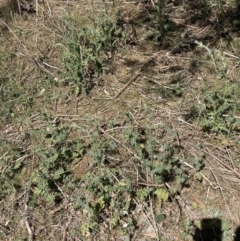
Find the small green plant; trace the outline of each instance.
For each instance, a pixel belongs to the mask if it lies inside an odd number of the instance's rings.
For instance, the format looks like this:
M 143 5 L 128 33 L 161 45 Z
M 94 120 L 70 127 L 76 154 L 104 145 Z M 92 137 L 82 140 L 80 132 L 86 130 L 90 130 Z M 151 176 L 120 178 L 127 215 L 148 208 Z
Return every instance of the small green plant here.
M 112 57 L 116 51 L 122 36 L 122 27 L 117 24 L 117 20 L 111 20 L 105 13 L 99 17 L 92 18 L 93 25 L 79 29 L 77 20 L 73 18 L 68 18 L 68 23 L 69 29 L 66 34 L 65 39 L 65 44 L 66 50 L 63 55 L 63 61 L 62 59 L 63 69 L 61 75 L 62 75 L 65 83 L 73 83 L 75 86 L 75 91 L 76 95 L 81 94 L 84 90 L 86 94 L 93 88 L 95 79 L 99 77 L 103 70 L 105 61 Z
M 38 154 L 39 159 L 45 161 L 40 161 L 38 166 L 32 174 L 31 179 L 33 186 L 34 195 L 39 196 L 43 198 L 48 202 L 53 203 L 59 198 L 60 191 L 56 185 L 65 185 L 67 191 L 72 185 L 73 180 L 68 170 L 70 165 L 74 160 L 76 158 L 81 157 L 84 150 L 83 146 L 81 141 L 77 142 L 73 141 L 68 141 L 68 136 L 72 129 L 68 127 L 60 127 L 50 133 L 45 134 L 45 140 L 49 140 L 52 146 L 50 149 L 44 150 L 40 149 L 35 151 L 37 156 Z
M 225 1 L 223 0 L 219 0 L 217 4 L 218 4 L 218 9 L 220 13 L 223 12 L 223 7 L 225 3 Z
M 194 236 L 194 232 L 196 228 L 196 226 L 200 228 L 200 224 L 199 222 L 195 222 L 191 220 L 187 220 L 189 221 L 186 221 L 184 225 L 185 225 L 185 229 L 183 233 L 183 236 L 184 240 L 190 240 L 188 241 L 192 240 L 193 236 Z
M 165 5 L 166 1 L 164 0 L 158 0 L 158 1 L 155 7 L 156 7 L 156 12 L 157 24 L 157 28 L 159 36 L 158 38 L 161 39 L 163 37 L 166 30 L 166 22 L 165 9 Z
M 24 184 L 23 180 L 26 173 L 24 168 L 26 161 L 26 157 L 28 157 L 17 148 L 12 148 L 10 143 L 8 141 L 0 139 L 1 143 L 1 147 L 0 151 L 2 154 L 4 149 L 4 154 L 5 155 L 1 156 L 0 163 L 0 174 L 1 198 L 5 198 L 5 196 L 14 191 L 20 188 L 22 184 Z
M 227 79 L 228 72 L 228 68 L 226 63 L 226 59 L 225 58 L 220 51 L 213 49 L 213 50 L 208 48 L 207 46 L 202 43 L 198 41 L 195 41 L 198 47 L 205 49 L 208 53 L 211 59 L 213 66 L 214 66 L 217 79 Z
M 95 126 L 93 123 L 91 128 L 98 128 L 91 135 L 88 141 L 89 145 L 88 154 L 95 163 L 95 168 L 81 177 L 81 191 L 77 191 L 71 195 L 71 199 L 72 207 L 77 210 L 85 210 L 84 214 L 84 222 L 81 227 L 81 232 L 83 236 L 96 232 L 99 226 L 103 221 L 108 223 L 109 229 L 117 229 L 120 233 L 129 234 L 136 228 L 134 225 L 135 221 L 132 215 L 135 205 L 136 200 L 139 202 L 148 202 L 149 198 L 155 200 L 159 200 L 159 203 L 166 202 L 170 196 L 173 197 L 178 191 L 180 186 L 184 185 L 188 180 L 189 171 L 180 158 L 181 154 L 180 147 L 173 144 L 176 133 L 172 132 L 166 127 L 162 133 L 157 132 L 155 127 L 150 125 L 139 126 L 135 126 L 130 112 L 126 112 L 126 125 L 114 131 L 117 120 L 113 120 L 98 130 L 99 123 Z M 204 158 L 196 160 L 187 152 L 184 156 L 190 164 L 200 171 L 204 165 Z M 136 180 L 136 169 L 141 178 L 140 183 L 149 183 L 150 187 L 140 186 Z M 161 213 L 155 216 L 159 223 L 165 218 Z M 171 184 L 171 188 L 160 188 L 157 186 L 166 183 Z M 165 136 L 171 136 L 170 140 L 164 140 Z M 104 129 L 112 129 L 112 131 L 105 133 Z M 133 174 L 130 170 L 135 170 Z
M 84 91 L 88 92 L 92 87 L 93 83 L 91 79 L 98 76 L 102 70 L 103 66 L 99 54 L 101 47 L 95 42 L 90 39 L 95 38 L 93 30 L 89 27 L 83 28 L 82 30 L 78 30 L 76 26 L 75 27 L 73 22 L 70 26 L 70 30 L 67 35 L 66 40 L 66 46 L 67 50 L 63 56 L 63 71 L 62 73 L 65 83 L 73 83 L 75 86 L 75 92 L 77 95 Z
M 207 17 L 210 13 L 211 12 L 211 8 L 210 4 L 208 0 L 198 0 L 200 4 L 200 7 L 201 13 L 203 17 Z
M 214 56 L 214 55 L 213 51 L 208 48 L 207 46 L 200 42 L 196 40 L 195 39 L 195 43 L 196 43 L 198 47 L 205 49 L 208 53 L 210 57 L 215 68 L 216 74 L 218 73 L 217 65 L 216 60 Z
M 200 114 L 200 124 L 204 131 L 222 132 L 229 135 L 231 133 L 237 130 L 239 124 L 239 120 L 235 116 L 240 112 L 239 104 L 240 86 L 237 84 L 225 87 L 221 89 L 217 88 L 211 90 L 204 93 L 203 101 L 204 105 L 202 110 Z
M 83 198 L 87 201 L 81 203 L 79 207 L 84 208 L 88 210 L 88 217 L 89 223 L 94 224 L 95 228 L 104 220 L 108 220 L 111 229 L 116 228 L 120 221 L 126 221 L 131 217 L 127 214 L 130 214 L 131 194 L 132 189 L 130 180 L 119 171 L 117 169 L 99 168 L 96 174 L 88 173 L 83 177 L 82 181 L 87 184 L 86 186 L 85 195 L 88 195 Z M 94 231 L 89 229 L 88 231 Z
M 0 21 L 1 34 L 0 45 L 0 198 L 0 240 L 30 240 L 33 233 L 39 240 L 58 240 L 69 239 L 73 240 L 112 239 L 116 235 L 116 239 L 130 239 L 138 236 L 147 239 L 154 238 L 152 231 L 143 222 L 147 219 L 147 225 L 152 225 L 157 235 L 160 226 L 171 223 L 173 218 L 167 210 L 180 200 L 183 187 L 190 187 L 193 180 L 196 188 L 204 178 L 201 172 L 204 166 L 206 151 L 201 143 L 206 143 L 207 134 L 200 131 L 194 131 L 194 143 L 191 143 L 193 134 L 194 120 L 198 120 L 204 131 L 228 134 L 236 141 L 240 130 L 239 84 L 231 77 L 237 69 L 237 54 L 221 52 L 229 44 L 226 37 L 231 29 L 231 18 L 218 23 L 219 11 L 224 8 L 224 17 L 234 12 L 223 1 L 198 0 L 192 1 L 175 1 L 157 0 L 155 1 L 143 1 L 136 7 L 134 1 L 114 1 L 108 2 L 94 1 L 90 4 L 81 4 L 79 0 L 71 4 L 61 0 L 53 9 L 43 5 L 37 11 L 38 15 L 43 16 L 36 35 L 34 23 L 24 20 L 28 15 L 11 14 L 0 6 L 4 21 Z M 113 92 L 124 94 L 114 98 L 104 98 L 105 87 L 96 85 L 103 80 Z M 184 122 L 180 116 L 183 112 L 179 110 L 179 103 L 183 103 L 186 111 L 185 99 L 191 103 L 189 113 Z M 201 93 L 202 79 L 216 75 L 215 82 L 209 80 L 211 87 Z M 219 217 L 219 213 L 213 215 L 195 202 L 192 207 L 197 212 L 205 211 L 208 217 L 214 216 Z M 200 221 L 187 224 L 186 234 L 192 240 L 192 228 L 200 224 Z M 72 95 L 89 94 L 94 86 L 99 96 L 92 98 L 84 96 L 78 98 Z M 62 53 L 58 53 L 52 45 L 57 39 L 61 41 Z M 237 161 L 237 144 L 226 155 L 233 155 L 232 161 Z M 226 222 L 221 226 L 226 235 L 231 235 L 230 224 Z M 145 78 L 151 78 L 157 87 L 152 88 L 146 83 Z M 191 76 L 186 68 L 186 60 L 194 58 L 189 68 Z M 236 0 L 237 9 L 233 17 L 236 21 L 240 3 Z M 151 33 L 151 39 L 159 41 L 157 46 L 146 38 Z M 196 50 L 192 40 L 196 37 L 200 42 L 194 41 L 201 49 Z M 69 9 L 67 20 L 57 13 L 64 13 Z M 218 149 L 211 149 L 213 155 L 218 155 Z M 214 145 L 219 145 L 219 135 L 214 141 Z M 220 152 L 219 158 L 224 158 L 224 150 Z M 230 36 L 238 43 L 235 34 Z M 233 44 L 233 50 L 237 50 L 237 45 Z M 18 1 L 10 0 L 16 5 Z M 196 95 L 198 101 L 193 101 Z M 30 25 L 25 28 L 27 21 Z

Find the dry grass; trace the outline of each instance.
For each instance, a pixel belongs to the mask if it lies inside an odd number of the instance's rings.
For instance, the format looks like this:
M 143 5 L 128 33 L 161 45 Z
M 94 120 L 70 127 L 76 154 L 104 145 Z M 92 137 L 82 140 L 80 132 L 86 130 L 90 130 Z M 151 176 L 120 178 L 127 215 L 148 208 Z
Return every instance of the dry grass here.
M 224 230 L 227 235 L 224 240 L 231 240 L 231 234 L 240 222 L 240 201 L 239 185 L 240 181 L 239 160 L 239 127 L 233 135 L 227 136 L 221 133 L 203 132 L 198 120 L 191 115 L 190 110 L 193 105 L 201 108 L 203 91 L 223 85 L 223 82 L 239 84 L 238 76 L 239 66 L 238 34 L 226 24 L 217 22 L 217 16 L 213 14 L 206 20 L 195 20 L 186 18 L 192 10 L 179 12 L 179 6 L 169 1 L 166 12 L 173 23 L 173 30 L 168 32 L 160 45 L 146 38 L 154 27 L 154 14 L 150 11 L 152 2 L 146 3 L 131 1 L 114 1 L 116 7 L 112 8 L 112 2 L 90 1 L 61 1 L 47 0 L 33 2 L 36 12 L 20 14 L 7 2 L 0 6 L 0 11 L 3 16 L 1 20 L 1 45 L 0 49 L 4 56 L 0 79 L 0 91 L 6 95 L 16 91 L 11 100 L 4 102 L 1 109 L 0 130 L 0 139 L 3 143 L 0 155 L 0 161 L 7 155 L 9 167 L 0 165 L 0 172 L 5 175 L 8 169 L 14 168 L 15 162 L 24 160 L 25 166 L 24 175 L 14 179 L 12 188 L 9 193 L 0 196 L 1 209 L 0 222 L 0 240 L 128 240 L 183 240 L 187 221 L 193 220 L 197 223 L 204 218 L 219 217 L 230 225 Z M 126 220 L 122 219 L 118 226 L 112 229 L 109 225 L 111 214 L 106 214 L 106 222 L 99 222 L 99 230 L 86 231 L 82 237 L 80 228 L 88 217 L 88 210 L 75 210 L 72 199 L 81 195 L 85 186 L 81 180 L 85 171 L 98 172 L 97 168 L 91 165 L 94 159 L 85 155 L 75 158 L 68 168 L 79 182 L 74 190 L 68 192 L 56 184 L 60 197 L 55 203 L 48 203 L 44 199 L 32 200 L 33 191 L 28 178 L 37 168 L 41 159 L 37 153 L 39 149 L 49 151 L 53 145 L 51 138 L 41 136 L 41 132 L 49 133 L 57 127 L 74 126 L 79 127 L 70 136 L 71 141 L 82 140 L 85 149 L 90 148 L 89 140 L 94 136 L 96 129 L 100 133 L 95 141 L 100 143 L 106 138 L 116 144 L 118 152 L 105 157 L 109 161 L 100 166 L 101 171 L 118 168 L 131 179 L 135 186 L 153 187 L 159 184 L 151 182 L 150 174 L 143 170 L 145 176 L 138 172 L 138 165 L 130 159 L 138 153 L 131 147 L 124 144 L 122 134 L 130 125 L 126 120 L 126 112 L 130 117 L 134 128 L 150 125 L 156 128 L 156 137 L 162 136 L 164 142 L 171 143 L 179 149 L 178 156 L 189 170 L 189 178 L 183 186 L 178 186 L 178 192 L 170 201 L 159 203 L 158 199 L 150 199 L 140 203 L 136 197 L 132 197 L 134 205 L 131 214 L 135 223 L 135 228 L 132 232 L 123 234 L 118 230 L 126 226 Z M 90 24 L 89 15 L 99 16 L 105 7 L 110 15 L 115 16 L 117 8 L 123 10 L 123 20 L 127 35 L 127 42 L 109 62 L 105 70 L 88 96 L 74 96 L 72 84 L 62 86 L 60 73 L 61 65 L 61 55 L 65 48 L 63 38 L 68 29 L 66 19 L 70 16 L 76 18 L 79 25 L 85 26 Z M 216 69 L 206 49 L 195 47 L 194 39 L 200 40 L 214 53 L 218 73 L 227 66 L 228 70 L 227 77 L 222 81 L 216 79 Z M 189 156 L 197 158 L 202 154 L 206 156 L 204 169 L 200 170 L 201 182 L 194 178 L 197 169 L 188 162 Z M 163 222 L 157 223 L 154 215 L 159 213 L 163 214 L 165 218 Z M 175 183 L 165 182 L 163 186 L 169 188 Z M 79 129 L 84 127 L 89 131 L 85 134 Z M 113 178 L 119 182 L 118 177 L 113 174 Z M 111 122 L 115 123 L 112 128 L 108 126 Z M 22 156 L 18 158 L 18 152 L 23 152 Z M 4 92 L 9 84 L 9 92 Z

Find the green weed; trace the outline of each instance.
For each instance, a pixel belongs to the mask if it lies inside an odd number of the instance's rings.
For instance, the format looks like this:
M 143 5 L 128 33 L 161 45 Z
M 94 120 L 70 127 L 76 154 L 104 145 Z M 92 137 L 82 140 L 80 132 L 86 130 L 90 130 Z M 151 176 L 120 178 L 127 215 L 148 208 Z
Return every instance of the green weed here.
M 136 227 L 132 224 L 135 222 L 132 213 L 136 200 L 139 202 L 148 202 L 149 198 L 153 199 L 157 198 L 161 202 L 167 201 L 170 196 L 172 197 L 179 191 L 179 187 L 187 183 L 188 179 L 189 171 L 183 163 L 181 159 L 181 149 L 173 144 L 174 134 L 167 127 L 160 135 L 156 135 L 157 131 L 153 126 L 131 126 L 131 115 L 127 115 L 128 124 L 131 127 L 126 127 L 120 132 L 111 132 L 107 134 L 101 128 L 101 132 L 95 132 L 90 139 L 90 148 L 87 152 L 95 162 L 96 166 L 91 172 L 87 172 L 81 179 L 82 187 L 81 193 L 77 192 L 72 197 L 74 207 L 78 210 L 86 210 L 86 220 L 81 228 L 83 234 L 90 232 L 94 232 L 102 221 L 107 222 L 110 229 L 114 229 L 124 223 L 122 227 L 117 229 L 123 233 L 131 233 Z M 187 161 L 191 163 L 199 172 L 204 165 L 204 156 L 202 160 L 196 160 L 188 153 L 183 154 Z M 152 187 L 146 187 L 139 185 L 134 174 L 129 173 L 130 169 L 134 169 L 134 173 L 139 173 L 142 183 L 156 184 Z M 171 183 L 171 189 L 155 187 L 165 183 Z M 161 141 L 166 136 L 170 135 L 173 139 L 166 141 Z M 128 157 L 121 154 L 123 148 L 128 153 Z M 112 128 L 112 122 L 103 128 Z
M 169 126 L 168 118 L 162 115 L 163 109 L 170 108 L 174 111 L 173 123 L 179 115 L 176 98 L 180 99 L 192 86 L 182 85 L 183 76 L 178 74 L 173 85 L 165 86 L 164 81 L 157 85 L 162 98 L 141 92 L 146 69 L 141 70 L 138 81 L 130 84 L 124 91 L 133 90 L 133 83 L 142 95 L 137 100 L 129 94 L 126 99 L 110 100 L 106 106 L 96 100 L 87 99 L 92 106 L 103 115 L 98 121 L 95 114 L 78 112 L 85 104 L 85 97 L 81 98 L 80 103 L 73 104 L 76 98 L 67 93 L 68 97 L 73 100 L 66 108 L 76 109 L 76 115 L 55 113 L 49 100 L 63 98 L 61 90 L 48 91 L 53 85 L 41 77 L 35 86 L 31 81 L 30 68 L 21 62 L 23 57 L 20 53 L 17 60 L 22 64 L 21 68 L 8 58 L 0 46 L 0 80 L 1 124 L 0 143 L 0 198 L 4 203 L 11 199 L 12 204 L 17 206 L 10 215 L 25 209 L 20 205 L 29 206 L 29 215 L 41 223 L 49 208 L 56 207 L 60 215 L 52 215 L 55 227 L 58 221 L 62 228 L 62 215 L 69 217 L 70 225 L 66 224 L 68 238 L 81 239 L 99 232 L 99 228 L 109 229 L 130 237 L 137 228 L 137 209 L 141 206 L 148 207 L 153 206 L 155 222 L 160 223 L 166 218 L 161 209 L 163 203 L 174 199 L 195 175 L 196 180 L 201 180 L 200 171 L 204 168 L 205 155 L 200 152 L 205 147 L 200 143 L 196 144 L 198 152 L 187 149 L 183 146 L 191 131 L 187 126 L 182 125 L 180 129 L 184 135 L 179 137 L 179 133 L 173 127 L 176 123 Z M 74 17 L 68 17 L 66 21 L 60 74 L 63 84 L 73 87 L 75 94 L 89 93 L 103 72 L 111 62 L 117 61 L 116 54 L 125 44 L 125 31 L 120 20 L 121 12 L 113 18 L 102 8 L 100 14 L 90 18 L 89 25 L 82 26 L 82 22 Z M 227 71 L 226 62 L 219 53 L 196 41 L 199 46 L 206 50 L 216 73 L 216 86 L 202 92 L 202 106 L 191 106 L 189 119 L 197 119 L 204 131 L 222 133 L 229 135 L 239 132 L 239 108 L 240 86 L 227 81 Z M 134 16 L 125 16 L 125 24 L 136 25 L 140 40 L 132 46 L 140 62 L 147 56 L 156 55 L 156 51 L 149 44 L 146 49 L 144 39 L 140 35 L 146 30 L 155 31 L 158 40 L 162 40 L 170 28 L 166 8 L 167 1 L 158 0 L 156 4 L 154 24 L 155 30 L 144 21 L 144 29 Z M 153 69 L 149 69 L 153 75 L 160 75 L 164 79 L 172 64 L 192 57 L 186 52 L 184 57 L 168 55 L 163 48 L 158 50 Z M 211 13 L 210 1 L 199 0 L 201 15 L 206 17 Z M 131 73 L 135 66 L 126 65 L 124 53 L 119 59 L 119 69 Z M 200 66 L 199 55 L 190 64 L 190 71 L 194 77 Z M 176 29 L 171 39 L 177 43 L 182 41 L 182 33 Z M 87 156 L 92 163 L 86 169 L 82 164 Z M 41 233 L 33 221 L 28 219 L 37 235 Z M 191 234 L 193 224 L 189 222 L 185 235 Z M 225 223 L 222 228 L 230 234 L 229 224 Z M 24 194 L 29 191 L 29 202 L 25 203 Z M 48 90 L 41 95 L 42 99 L 38 98 L 39 90 Z M 127 107 L 134 106 L 132 110 L 125 110 L 125 103 Z M 74 171 L 76 166 L 80 168 L 80 174 Z M 4 68 L 7 61 L 10 61 L 9 68 Z M 120 105 L 118 116 L 114 112 Z M 123 105 L 126 113 L 120 113 Z M 76 216 L 78 220 L 76 225 L 73 220 Z M 46 227 L 53 227 L 46 221 Z M 44 210 L 44 216 L 38 211 Z M 29 82 L 22 82 L 29 77 Z M 120 87 L 124 82 L 118 81 Z M 21 52 L 18 45 L 17 51 Z M 148 100 L 151 106 L 147 106 Z
M 95 83 L 94 81 L 100 76 L 105 66 L 105 62 L 113 57 L 117 50 L 123 36 L 123 28 L 118 25 L 118 17 L 114 20 L 110 19 L 108 15 L 104 14 L 99 17 L 92 18 L 92 26 L 84 27 L 79 30 L 79 24 L 77 20 L 73 18 L 68 17 L 68 29 L 65 38 L 65 49 L 62 60 L 63 70 L 61 74 L 63 78 L 63 82 L 67 84 L 74 84 L 76 95 L 81 94 L 83 92 L 88 93 L 93 87 Z
M 39 148 L 35 150 L 35 154 L 40 161 L 31 175 L 31 180 L 33 192 L 33 199 L 42 198 L 47 202 L 54 204 L 62 195 L 59 190 L 58 186 L 64 186 L 64 191 L 65 189 L 68 193 L 73 185 L 73 180 L 68 170 L 71 164 L 76 158 L 81 157 L 84 150 L 83 146 L 81 141 L 77 142 L 68 140 L 68 136 L 71 131 L 71 127 L 65 127 L 63 126 L 42 135 L 43 140 L 45 143 L 49 143 L 51 147 L 47 149 L 43 149 Z
M 147 38 L 150 40 L 154 39 L 155 40 L 159 43 L 161 43 L 168 31 L 172 31 L 174 26 L 174 23 L 170 20 L 168 15 L 167 15 L 165 10 L 166 8 L 166 1 L 164 0 L 161 0 L 157 1 L 154 7 L 154 14 L 153 21 L 154 25 L 152 34 Z
M 158 0 L 158 1 L 155 7 L 156 9 L 157 26 L 157 29 L 159 37 L 157 38 L 162 39 L 162 37 L 163 37 L 166 30 L 166 19 L 167 21 L 165 14 L 165 7 L 166 1 L 164 0 Z
M 208 16 L 211 12 L 211 8 L 210 4 L 208 0 L 199 0 L 201 13 L 204 18 Z
M 235 116 L 239 115 L 240 107 L 239 101 L 240 93 L 240 88 L 239 84 L 234 84 L 236 85 L 227 86 L 223 88 L 216 88 L 212 90 L 205 91 L 203 97 L 203 108 L 200 114 L 200 125 L 203 129 L 205 131 L 221 132 L 229 135 L 238 129 L 239 124 L 239 120 Z

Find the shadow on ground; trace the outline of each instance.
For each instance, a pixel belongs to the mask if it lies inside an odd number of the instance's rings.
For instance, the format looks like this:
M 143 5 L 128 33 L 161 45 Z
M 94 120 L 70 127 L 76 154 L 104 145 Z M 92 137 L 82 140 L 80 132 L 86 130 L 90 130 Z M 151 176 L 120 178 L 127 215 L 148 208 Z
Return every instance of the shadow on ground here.
M 193 237 L 193 240 L 196 241 L 218 241 L 222 241 L 223 232 L 222 229 L 222 223 L 221 219 L 215 218 L 211 219 L 202 219 L 201 222 L 201 229 L 197 228 Z M 234 241 L 240 241 L 240 226 L 236 229 L 235 234 Z

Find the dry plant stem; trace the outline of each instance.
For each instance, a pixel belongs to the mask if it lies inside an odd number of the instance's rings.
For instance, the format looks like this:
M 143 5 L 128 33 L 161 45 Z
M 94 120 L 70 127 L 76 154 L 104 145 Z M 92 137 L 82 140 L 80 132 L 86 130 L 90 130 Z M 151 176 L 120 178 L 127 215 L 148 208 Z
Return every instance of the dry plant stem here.
M 117 94 L 111 99 L 117 99 L 126 89 L 133 81 L 135 81 L 140 74 L 141 72 L 141 70 L 131 79 L 130 80 Z
M 66 224 L 64 229 L 62 241 L 67 241 L 67 231 L 68 227 L 71 222 L 72 217 L 69 217 L 69 219 Z
M 33 58 L 34 61 L 37 66 L 43 71 L 50 75 L 54 78 L 55 78 L 54 74 L 52 73 L 39 63 L 39 61 L 35 58 Z
M 4 233 L 6 236 L 9 232 L 9 231 L 4 225 L 0 224 L 0 232 Z
M 13 35 L 17 40 L 17 42 L 18 40 L 20 44 L 23 45 L 23 46 L 27 51 L 26 47 L 22 42 L 13 31 L 3 19 L 1 19 L 2 22 Z
M 42 62 L 42 64 L 50 68 L 57 69 L 55 70 L 59 70 L 61 69 L 55 66 L 53 66 L 45 62 Z
M 175 127 L 175 126 L 172 121 L 171 116 L 171 111 L 169 110 L 168 112 L 169 120 L 176 134 L 176 137 L 179 148 L 180 146 L 180 142 L 179 135 Z
M 155 219 L 153 208 L 152 199 L 149 197 L 150 208 L 152 216 L 153 224 L 153 225 L 157 239 L 159 241 L 160 239 L 158 230 Z
M 37 59 L 32 56 L 29 52 L 25 45 L 22 42 L 12 30 L 5 22 L 5 20 L 4 22 L 1 18 L 1 20 L 3 23 L 14 36 L 16 38 L 26 51 L 28 55 L 32 58 L 36 65 L 42 70 L 53 77 L 55 77 L 54 74 L 49 71 L 40 64 Z
M 238 57 L 230 53 L 224 52 L 222 53 L 225 55 L 236 59 L 240 59 L 240 57 Z
M 65 199 L 62 204 L 61 204 L 56 208 L 48 213 L 50 214 L 48 215 L 52 215 L 51 216 L 65 208 L 67 204 L 67 202 Z
M 126 90 L 128 86 L 138 78 L 144 69 L 148 62 L 152 60 L 155 57 L 150 57 L 148 60 L 143 63 L 140 69 L 134 77 L 128 81 L 128 82 L 115 96 L 110 99 L 116 99 Z
M 0 158 L 0 160 L 6 155 L 9 153 L 7 152 L 3 154 Z
M 58 186 L 56 182 L 53 183 L 57 186 L 57 189 L 61 192 L 65 199 L 66 201 L 67 199 L 67 197 L 63 191 L 59 186 L 59 184 Z
M 107 168 L 110 172 L 114 178 L 118 183 L 120 182 L 116 176 L 117 175 L 113 175 L 115 174 L 110 170 L 112 169 Z
M 218 189 L 219 187 L 218 186 L 214 186 L 214 184 L 201 172 L 199 172 L 203 179 L 204 178 L 206 180 L 213 189 Z M 182 164 L 186 165 L 187 166 L 196 171 L 194 167 L 188 163 L 184 161 L 180 160 Z
M 30 190 L 29 189 L 26 193 L 26 196 L 24 205 L 25 209 L 24 207 L 25 215 L 25 223 L 27 230 L 29 234 L 29 236 L 28 241 L 33 241 L 33 232 L 29 224 L 28 219 L 29 218 L 28 213 L 28 208 L 29 194 Z
M 152 6 L 155 7 L 155 4 L 153 0 L 151 0 Z
M 230 149 L 226 148 L 227 153 L 231 164 L 233 169 L 235 169 L 233 162 L 233 161 L 230 155 L 229 150 Z
M 152 225 L 152 227 L 156 233 L 156 231 L 154 225 L 153 225 L 148 216 L 144 211 L 141 205 L 141 210 L 143 214 L 146 218 L 146 219 L 148 222 L 151 227 Z M 133 200 L 138 207 L 140 207 L 140 205 L 136 199 L 134 197 Z M 157 239 L 158 241 L 161 239 Z
M 210 169 L 214 178 L 215 179 L 217 183 L 220 188 L 219 188 L 223 199 L 226 207 L 230 216 L 231 216 L 231 213 L 226 202 L 225 195 L 224 197 L 223 189 L 220 185 L 218 180 L 214 172 L 210 166 Z
M 35 0 L 36 4 L 36 21 L 35 36 L 35 43 L 37 47 L 38 37 L 38 24 L 39 26 L 38 21 L 38 0 Z
M 238 172 L 226 164 L 218 158 L 212 154 L 208 151 L 202 150 L 202 151 L 212 157 L 225 167 L 229 170 L 232 171 L 240 180 L 240 176 L 239 172 Z M 198 149 L 200 149 L 200 148 L 196 146 L 189 142 L 186 142 L 189 144 L 194 147 Z
M 225 167 L 231 171 L 240 179 L 240 174 L 235 170 L 226 164 L 218 158 L 209 152 L 208 151 L 204 151 L 205 153 L 211 156 L 221 164 Z
M 173 196 L 170 191 L 171 187 L 167 182 L 164 182 L 165 187 L 169 194 L 169 195 L 173 201 L 175 201 L 179 209 L 180 217 L 182 214 L 182 208 L 179 202 L 177 197 L 173 197 Z
M 21 16 L 21 5 L 19 0 L 17 0 L 18 8 L 19 13 Z
M 44 4 L 46 2 L 48 7 L 49 15 L 50 18 L 52 15 L 52 13 L 50 5 L 48 1 L 49 0 L 44 0 Z

